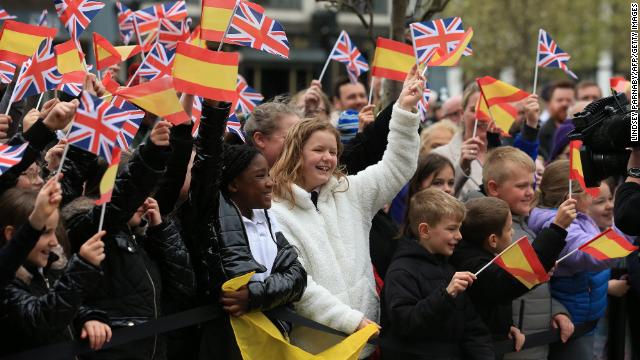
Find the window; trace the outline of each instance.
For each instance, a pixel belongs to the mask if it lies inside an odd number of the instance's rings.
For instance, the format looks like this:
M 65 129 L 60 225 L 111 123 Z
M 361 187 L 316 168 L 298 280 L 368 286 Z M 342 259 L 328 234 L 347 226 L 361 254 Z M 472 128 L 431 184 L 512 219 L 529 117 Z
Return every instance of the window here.
M 254 2 L 266 8 L 278 9 L 287 10 L 302 10 L 302 0 L 255 0 Z

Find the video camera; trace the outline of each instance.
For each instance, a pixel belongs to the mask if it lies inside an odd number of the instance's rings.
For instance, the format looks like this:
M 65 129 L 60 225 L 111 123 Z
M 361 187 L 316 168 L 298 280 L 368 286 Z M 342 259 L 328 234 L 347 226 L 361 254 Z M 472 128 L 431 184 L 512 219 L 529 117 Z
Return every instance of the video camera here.
M 628 148 L 640 146 L 638 141 L 631 142 L 631 112 L 629 104 L 624 94 L 621 93 L 594 101 L 585 107 L 584 111 L 575 114 L 573 120 L 575 128 L 569 135 L 569 140 L 582 140 L 580 154 L 585 182 L 587 187 L 598 187 L 601 180 L 613 175 L 625 175 L 630 154 Z

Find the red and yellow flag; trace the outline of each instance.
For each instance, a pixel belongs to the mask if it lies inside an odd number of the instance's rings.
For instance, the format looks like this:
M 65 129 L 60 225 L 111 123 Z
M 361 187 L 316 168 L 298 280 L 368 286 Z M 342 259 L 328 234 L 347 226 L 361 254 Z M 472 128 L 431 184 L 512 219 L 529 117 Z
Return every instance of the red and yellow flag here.
M 57 32 L 57 29 L 41 26 L 31 25 L 11 20 L 5 20 L 0 31 L 0 61 L 6 61 L 18 65 L 33 55 L 38 49 L 40 45 L 45 38 L 54 38 Z
M 634 251 L 638 249 L 638 247 L 631 244 L 622 236 L 615 232 L 613 229 L 609 228 L 588 242 L 580 246 L 579 250 L 588 254 L 599 260 L 603 260 L 626 257 L 627 256 Z
M 476 80 L 485 99 L 489 108 L 497 104 L 516 102 L 527 98 L 530 94 L 509 84 L 488 76 L 476 79 Z
M 457 65 L 472 37 L 473 37 L 473 29 L 469 28 L 465 33 L 464 37 L 455 50 L 451 52 L 447 53 L 442 56 L 438 50 L 429 61 L 428 66 L 434 66 L 449 67 Z
M 78 71 L 84 72 L 85 70 L 82 60 L 83 56 L 73 39 L 72 39 L 53 47 L 56 54 L 58 72 L 62 74 Z
M 107 72 L 103 77 L 102 79 L 102 83 L 105 89 L 111 94 L 115 94 L 120 86 L 120 85 L 117 81 L 112 78 L 112 76 L 111 72 Z
M 237 0 L 202 0 L 201 25 L 200 23 L 201 29 L 200 36 L 202 39 L 220 42 L 232 16 L 236 5 Z
M 585 191 L 594 198 L 599 196 L 599 187 L 588 188 L 585 181 L 584 176 L 581 159 L 580 150 L 582 146 L 582 141 L 578 140 L 571 140 L 569 144 L 570 150 L 570 168 L 569 179 L 576 180 Z
M 535 251 L 530 244 L 527 237 L 523 236 L 495 258 L 494 262 L 521 282 L 525 286 L 530 289 L 537 285 L 548 281 L 550 277 L 542 265 Z
M 509 130 L 516 119 L 518 114 L 518 109 L 508 103 L 505 103 L 494 105 L 490 111 L 481 92 L 476 105 L 476 118 L 480 121 L 494 121 L 495 125 L 501 130 L 503 136 L 510 137 Z
M 96 59 L 97 67 L 98 71 L 104 69 L 110 66 L 121 62 L 141 52 L 141 47 L 138 45 L 114 47 L 107 39 L 94 32 L 93 37 L 94 52 Z
M 624 93 L 630 85 L 630 82 L 628 81 L 623 77 L 614 77 L 610 78 L 610 88 L 615 91 L 619 93 Z
M 408 73 L 416 63 L 415 54 L 411 45 L 406 44 L 396 41 L 384 38 L 378 37 L 373 61 L 371 70 L 372 76 L 376 76 L 398 81 L 404 81 Z
M 174 82 L 173 77 L 166 77 L 158 78 L 148 82 L 133 87 L 125 88 L 120 88 L 115 94 L 135 104 L 141 108 L 147 111 L 165 119 L 175 125 L 178 125 L 189 120 L 189 116 L 185 112 L 180 103 L 174 87 Z
M 177 45 L 172 73 L 177 91 L 200 96 L 205 98 L 223 101 L 233 102 L 237 97 L 236 88 L 236 84 L 238 72 L 238 53 L 212 51 L 181 42 Z M 203 74 L 216 74 L 212 76 L 203 76 Z
M 121 149 L 118 147 L 114 147 L 112 150 L 111 162 L 108 167 L 101 180 L 99 186 L 100 194 L 100 198 L 96 200 L 95 204 L 100 205 L 105 204 L 111 201 L 112 193 L 117 175 L 117 172 L 120 161 L 121 155 Z

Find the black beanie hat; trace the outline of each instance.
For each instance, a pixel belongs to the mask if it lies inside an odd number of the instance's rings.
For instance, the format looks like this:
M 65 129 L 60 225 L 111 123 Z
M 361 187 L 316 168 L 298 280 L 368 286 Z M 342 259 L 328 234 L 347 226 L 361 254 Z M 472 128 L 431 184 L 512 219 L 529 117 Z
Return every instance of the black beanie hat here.
M 226 193 L 228 184 L 247 168 L 251 162 L 260 152 L 254 147 L 247 145 L 229 145 L 225 144 L 223 151 L 222 170 L 220 188 L 223 193 Z

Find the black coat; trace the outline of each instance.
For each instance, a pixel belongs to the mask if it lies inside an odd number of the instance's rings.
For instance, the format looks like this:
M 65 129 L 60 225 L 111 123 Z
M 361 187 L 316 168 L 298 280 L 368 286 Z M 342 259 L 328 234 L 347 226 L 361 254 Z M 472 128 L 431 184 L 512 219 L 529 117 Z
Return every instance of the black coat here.
M 431 254 L 416 241 L 404 238 L 400 240 L 393 260 L 386 275 L 384 288 L 382 292 L 382 337 L 393 340 L 400 348 L 420 347 L 429 354 L 419 355 L 382 348 L 382 359 L 494 359 L 494 355 L 491 338 L 487 328 L 480 319 L 466 293 L 460 293 L 454 298 L 447 293 L 446 289 L 455 271 L 443 256 Z
M 156 146 L 150 143 L 139 148 L 123 171 L 117 177 L 111 201 L 107 205 L 103 228 L 108 232 L 104 239 L 106 257 L 102 264 L 106 278 L 100 286 L 86 301 L 87 305 L 108 312 L 111 328 L 134 326 L 162 316 L 161 305 L 165 297 L 177 302 L 189 303 L 195 295 L 195 281 L 188 253 L 175 226 L 169 221 L 147 229 L 144 236 L 134 234 L 127 223 L 137 209 L 146 199 L 163 173 L 168 149 Z M 88 355 L 89 358 L 161 359 L 165 357 L 165 343 L 160 339 L 155 337 Z M 97 231 L 102 206 L 95 206 L 89 212 L 71 217 L 66 223 L 71 244 L 75 250 Z
M 3 291 L 3 315 L 0 324 L 0 354 L 4 354 L 24 350 L 75 338 L 86 321 L 95 320 L 108 323 L 107 313 L 83 306 L 84 301 L 92 292 L 96 291 L 102 279 L 102 273 L 100 269 L 90 264 L 79 257 L 75 254 L 70 260 L 68 266 L 64 272 L 55 272 L 45 268 L 42 275 L 35 267 L 27 265 L 21 269 L 20 276 L 15 278 Z
M 221 286 L 225 281 L 252 271 L 263 272 L 267 269 L 253 258 L 240 212 L 232 202 L 221 194 L 219 184 L 221 172 L 220 166 L 223 147 L 222 141 L 228 108 L 213 108 L 203 103 L 203 117 L 200 125 L 188 202 L 181 209 L 181 217 L 185 238 L 189 238 L 190 251 L 194 252 L 193 257 L 198 259 L 200 293 L 208 303 L 217 303 L 221 290 Z M 274 240 L 278 250 L 270 275 L 262 282 L 249 282 L 248 287 L 250 295 L 250 309 L 267 310 L 299 300 L 306 286 L 306 272 L 298 260 L 298 254 L 294 247 L 290 245 L 282 233 L 278 232 Z M 204 325 L 200 358 L 233 358 L 238 355 L 233 334 L 228 327 L 228 319 L 226 315 Z M 281 330 L 286 330 L 286 325 L 275 321 Z
M 640 235 L 640 185 L 632 182 L 625 182 L 618 187 L 616 191 L 614 211 L 614 215 L 616 227 L 626 234 L 636 236 Z
M 490 330 L 495 340 L 506 340 L 510 329 L 513 324 L 512 315 L 512 301 L 528 292 L 530 290 L 518 280 L 494 263 L 485 269 L 468 289 L 467 292 L 477 311 Z M 565 245 L 566 231 L 553 223 L 550 227 L 542 230 L 532 244 L 545 270 L 550 271 Z M 457 246 L 449 261 L 458 271 L 467 271 L 475 273 L 494 258 L 493 254 L 481 247 L 463 240 Z

